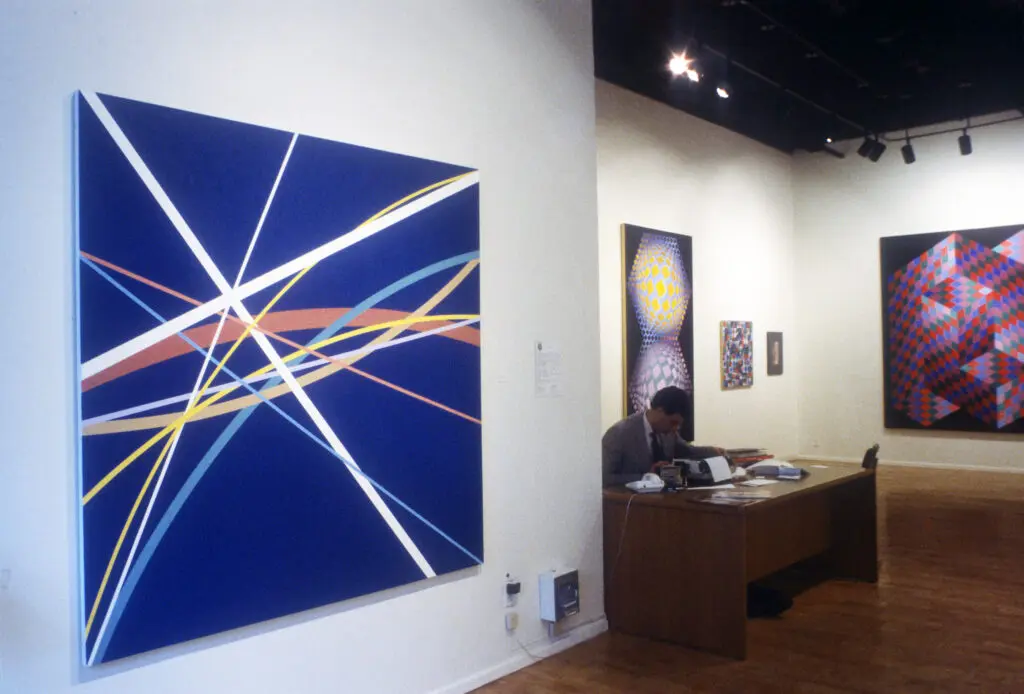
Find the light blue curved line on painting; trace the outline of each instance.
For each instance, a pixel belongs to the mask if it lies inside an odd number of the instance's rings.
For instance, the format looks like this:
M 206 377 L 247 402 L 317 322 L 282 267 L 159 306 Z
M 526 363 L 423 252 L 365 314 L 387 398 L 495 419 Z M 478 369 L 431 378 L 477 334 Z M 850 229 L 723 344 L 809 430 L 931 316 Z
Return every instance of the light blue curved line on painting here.
M 362 357 L 381 352 L 424 339 L 474 325 L 480 322 L 480 318 L 471 318 L 428 330 L 418 331 L 405 337 L 397 338 L 375 346 L 365 346 L 334 354 L 325 359 L 319 359 L 289 369 L 294 375 L 308 369 L 329 364 L 333 360 L 342 360 L 351 357 Z M 97 424 L 125 419 L 135 415 L 188 401 L 191 392 L 153 401 L 142 405 L 110 412 L 87 419 L 81 419 L 81 425 L 84 429 Z M 268 373 L 263 375 L 245 377 L 249 383 L 263 383 L 277 376 Z M 233 387 L 233 382 L 207 388 L 206 393 L 211 394 Z
M 258 403 L 239 412 L 206 453 L 177 494 L 154 529 L 130 571 L 123 586 L 118 603 L 114 605 L 109 624 L 97 649 L 97 661 L 101 662 L 126 605 L 159 544 L 194 489 L 221 451 L 256 408 Z M 354 307 L 312 339 L 307 347 L 331 336 L 353 319 L 386 298 L 420 280 L 444 270 L 477 259 L 479 252 L 470 252 L 435 263 L 407 276 L 384 288 Z M 361 477 L 478 564 L 483 564 L 482 560 L 376 482 L 339 455 L 327 444 L 315 436 L 226 367 L 221 366 L 222 370 L 246 388 Z M 85 257 L 83 261 L 137 304 L 161 322 L 166 322 L 163 318 L 104 271 Z M 207 353 L 183 333 L 178 333 L 190 346 L 205 357 Z M 266 383 L 262 390 L 274 387 L 282 380 L 278 377 Z M 211 356 L 210 360 L 220 367 L 219 362 Z M 303 355 L 297 361 L 301 362 L 309 355 Z

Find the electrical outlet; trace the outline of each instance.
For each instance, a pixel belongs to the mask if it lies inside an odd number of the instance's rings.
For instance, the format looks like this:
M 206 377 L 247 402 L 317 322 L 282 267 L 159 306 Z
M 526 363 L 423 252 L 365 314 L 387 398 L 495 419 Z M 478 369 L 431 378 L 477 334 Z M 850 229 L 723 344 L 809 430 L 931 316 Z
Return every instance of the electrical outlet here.
M 505 625 L 506 631 L 510 632 L 514 632 L 518 628 L 519 622 L 519 617 L 517 612 L 510 612 L 505 614 Z
M 513 608 L 517 606 L 518 602 L 519 594 L 521 590 L 521 583 L 514 577 L 510 574 L 506 573 L 505 578 L 505 582 L 503 586 L 504 604 L 505 608 Z

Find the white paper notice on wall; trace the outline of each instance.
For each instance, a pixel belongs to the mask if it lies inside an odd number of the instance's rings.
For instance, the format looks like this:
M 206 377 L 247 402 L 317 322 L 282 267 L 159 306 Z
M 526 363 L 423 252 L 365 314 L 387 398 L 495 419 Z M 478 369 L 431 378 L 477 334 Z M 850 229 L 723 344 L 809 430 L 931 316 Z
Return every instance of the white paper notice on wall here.
M 561 397 L 564 393 L 564 383 L 562 367 L 562 356 L 561 352 L 554 343 L 539 340 L 534 343 L 535 369 L 535 397 L 542 398 Z

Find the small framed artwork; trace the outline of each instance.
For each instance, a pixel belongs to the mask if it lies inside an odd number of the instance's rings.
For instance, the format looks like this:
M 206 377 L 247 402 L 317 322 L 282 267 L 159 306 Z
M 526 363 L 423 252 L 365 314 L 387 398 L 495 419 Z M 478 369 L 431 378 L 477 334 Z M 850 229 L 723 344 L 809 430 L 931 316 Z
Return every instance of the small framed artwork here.
M 752 387 L 753 380 L 752 357 L 752 323 L 748 321 L 722 321 L 720 325 L 721 345 L 721 381 L 723 390 L 728 390 Z
M 782 375 L 784 362 L 783 355 L 783 333 L 779 332 L 767 332 L 767 374 L 770 376 Z

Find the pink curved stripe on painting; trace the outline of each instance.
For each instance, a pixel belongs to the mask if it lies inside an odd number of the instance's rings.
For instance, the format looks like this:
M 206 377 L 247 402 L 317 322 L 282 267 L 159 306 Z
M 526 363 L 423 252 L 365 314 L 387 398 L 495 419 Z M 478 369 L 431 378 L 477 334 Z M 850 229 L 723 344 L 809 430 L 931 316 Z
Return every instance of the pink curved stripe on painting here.
M 82 392 L 136 371 L 193 351 L 192 347 L 176 334 L 82 381 Z M 302 309 L 280 311 L 267 314 L 259 323 L 262 332 L 273 333 L 322 328 L 332 324 L 351 309 L 342 307 L 337 308 Z M 411 314 L 407 312 L 387 309 L 368 309 L 347 324 L 352 327 L 363 327 L 403 319 Z M 475 346 L 480 347 L 480 332 L 476 328 L 463 326 L 438 335 Z M 201 346 L 208 346 L 216 330 L 217 321 L 189 329 L 184 334 Z M 217 344 L 236 340 L 244 330 L 244 326 L 238 321 L 225 321 Z M 431 322 L 404 326 L 408 330 L 419 332 L 453 324 L 450 322 Z

